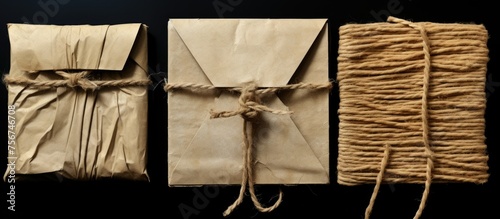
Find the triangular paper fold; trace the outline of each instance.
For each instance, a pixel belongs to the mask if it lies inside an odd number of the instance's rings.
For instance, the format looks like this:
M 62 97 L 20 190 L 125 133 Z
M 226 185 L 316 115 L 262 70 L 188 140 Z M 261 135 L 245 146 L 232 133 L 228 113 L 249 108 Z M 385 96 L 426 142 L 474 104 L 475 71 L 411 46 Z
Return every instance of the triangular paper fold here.
M 258 87 L 281 87 L 289 84 L 304 83 L 323 84 L 328 82 L 328 27 L 326 19 L 170 19 L 168 26 L 168 84 L 177 84 L 214 85 L 217 89 L 194 88 L 176 89 L 168 91 L 168 167 L 168 186 L 211 185 L 230 185 L 241 184 L 243 171 L 244 151 L 243 119 L 239 116 L 224 118 L 210 119 L 210 110 L 219 111 L 230 111 L 239 109 L 238 97 L 240 93 L 225 88 L 242 88 L 250 82 L 256 83 Z M 275 94 L 258 94 L 263 105 L 276 109 L 293 111 L 293 115 L 277 115 L 264 112 L 260 113 L 261 120 L 252 121 L 254 145 L 253 180 L 257 184 L 320 184 L 329 183 L 328 90 L 306 90 L 280 91 Z
M 303 59 L 318 35 L 325 25 L 327 19 L 224 19 L 220 20 L 212 19 L 172 19 L 171 23 L 212 83 L 218 87 L 230 87 L 241 86 L 250 82 L 256 83 L 260 87 L 277 87 L 286 85 Z

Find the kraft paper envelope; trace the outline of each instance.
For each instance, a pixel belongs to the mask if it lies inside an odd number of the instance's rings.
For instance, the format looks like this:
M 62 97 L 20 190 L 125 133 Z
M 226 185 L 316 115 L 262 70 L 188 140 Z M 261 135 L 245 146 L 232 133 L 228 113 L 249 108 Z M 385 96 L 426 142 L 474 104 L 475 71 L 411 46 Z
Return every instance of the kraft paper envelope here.
M 35 176 L 35 174 L 55 174 L 60 177 L 82 180 L 105 178 L 144 180 L 149 178 L 146 169 L 147 116 L 147 86 L 130 86 L 126 85 L 104 86 L 91 90 L 85 90 L 77 85 L 85 83 L 94 84 L 93 80 L 98 80 L 104 83 L 119 81 L 132 82 L 137 81 L 143 83 L 148 81 L 147 68 L 147 26 L 139 24 L 101 25 L 47 25 L 9 24 L 8 29 L 11 47 L 11 70 L 5 80 L 8 85 L 8 105 L 15 105 L 16 135 L 15 154 L 9 156 L 16 161 L 15 170 L 17 176 Z M 63 71 L 70 75 L 83 70 L 91 70 L 89 77 L 73 80 L 75 87 L 58 85 L 40 86 L 36 83 L 64 82 L 65 78 L 55 72 Z M 19 80 L 25 83 L 14 83 Z
M 216 86 L 221 90 L 173 90 L 168 93 L 168 181 L 170 186 L 179 186 L 217 184 L 241 184 L 244 152 L 242 130 L 243 118 L 239 116 L 211 119 L 209 111 L 234 110 L 238 108 L 239 93 L 222 91 L 226 88 L 237 88 L 249 83 L 256 83 L 259 88 L 270 87 L 280 87 L 301 82 L 306 83 L 328 83 L 328 28 L 326 19 L 171 19 L 168 24 L 168 83 L 191 83 Z M 254 180 L 256 184 L 329 184 L 329 90 L 290 90 L 261 96 L 263 104 L 274 109 L 294 111 L 292 115 L 277 115 L 264 112 L 260 113 L 261 118 L 255 126 L 254 138 Z

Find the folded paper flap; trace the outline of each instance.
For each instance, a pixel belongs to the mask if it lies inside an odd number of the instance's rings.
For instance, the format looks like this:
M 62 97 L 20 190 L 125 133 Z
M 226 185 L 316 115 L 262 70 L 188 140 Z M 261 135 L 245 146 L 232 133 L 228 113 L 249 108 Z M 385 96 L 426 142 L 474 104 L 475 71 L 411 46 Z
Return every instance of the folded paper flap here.
M 78 69 L 85 70 L 121 70 L 123 69 L 131 51 L 137 36 L 141 24 L 99 25 L 44 25 L 22 24 L 9 24 L 8 27 L 11 45 L 11 55 L 18 58 L 14 61 L 21 70 L 29 71 Z
M 286 85 L 326 24 L 326 19 L 225 19 L 221 20 L 215 19 L 173 19 L 169 21 L 214 86 L 221 87 L 237 87 L 253 81 L 260 87 L 278 87 Z

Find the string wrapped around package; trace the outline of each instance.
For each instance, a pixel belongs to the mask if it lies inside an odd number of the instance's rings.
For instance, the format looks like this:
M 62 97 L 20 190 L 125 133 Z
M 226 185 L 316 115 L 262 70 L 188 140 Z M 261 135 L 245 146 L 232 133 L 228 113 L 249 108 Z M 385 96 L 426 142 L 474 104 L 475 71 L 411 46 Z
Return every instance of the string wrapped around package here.
M 9 73 L 2 78 L 8 89 L 8 103 L 15 112 L 16 125 L 11 131 L 16 133 L 15 148 L 9 155 L 9 163 L 17 164 L 5 172 L 4 179 L 10 171 L 15 171 L 15 178 L 34 180 L 85 180 L 118 179 L 149 181 L 147 169 L 147 122 L 148 88 L 151 82 L 148 76 L 147 36 L 148 26 L 139 23 L 112 25 L 51 25 L 9 24 L 8 28 L 11 47 L 11 63 Z
M 262 185 L 328 184 L 330 179 L 329 172 L 329 93 L 333 85 L 328 76 L 328 19 L 170 19 L 168 25 L 168 74 L 164 89 L 168 94 L 168 186 L 236 185 L 240 187 L 239 193 L 222 214 L 228 217 L 241 205 L 247 194 L 256 210 L 263 212 L 273 212 L 286 198 L 281 189 L 273 199 L 272 204 L 266 204 L 255 188 Z
M 485 84 L 487 65 L 489 58 L 487 45 L 488 33 L 483 25 L 452 23 L 412 22 L 389 16 L 388 22 L 364 24 L 346 24 L 339 28 L 338 72 L 337 77 L 340 96 L 339 115 L 338 184 L 351 186 L 363 184 L 376 184 L 372 196 L 365 213 L 365 219 L 369 217 L 381 183 L 408 183 L 425 185 L 421 201 L 414 218 L 419 218 L 423 211 L 432 183 L 442 183 L 455 182 L 481 184 L 487 182 L 489 176 L 484 132 L 485 128 L 484 116 L 486 103 L 485 92 Z

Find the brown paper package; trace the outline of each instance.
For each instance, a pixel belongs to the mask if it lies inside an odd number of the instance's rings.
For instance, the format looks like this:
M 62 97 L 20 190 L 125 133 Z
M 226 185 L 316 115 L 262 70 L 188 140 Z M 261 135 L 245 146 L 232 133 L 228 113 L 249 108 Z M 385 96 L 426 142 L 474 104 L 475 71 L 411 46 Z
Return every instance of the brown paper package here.
M 16 177 L 27 178 L 45 174 L 75 180 L 90 180 L 108 178 L 135 180 L 149 180 L 146 169 L 147 157 L 147 110 L 148 105 L 147 86 L 147 26 L 139 24 L 99 25 L 48 25 L 8 24 L 8 30 L 11 47 L 11 66 L 9 74 L 4 79 L 8 86 L 8 105 L 15 105 L 16 129 L 17 138 L 15 154 L 10 156 L 9 161 L 15 160 Z
M 216 184 L 241 184 L 245 153 L 242 127 L 243 119 L 240 115 L 224 118 L 210 118 L 210 111 L 234 110 L 238 108 L 238 92 L 229 92 L 225 89 L 240 88 L 254 82 L 258 89 L 280 87 L 301 82 L 306 83 L 328 83 L 328 28 L 326 19 L 171 19 L 168 24 L 168 83 L 173 86 L 195 84 L 213 89 L 196 89 L 192 90 L 174 89 L 168 93 L 168 186 L 194 186 Z M 261 96 L 263 104 L 273 109 L 294 111 L 292 114 L 280 115 L 264 112 L 259 113 L 260 119 L 254 125 L 252 175 L 255 184 L 329 184 L 329 90 L 287 90 Z

